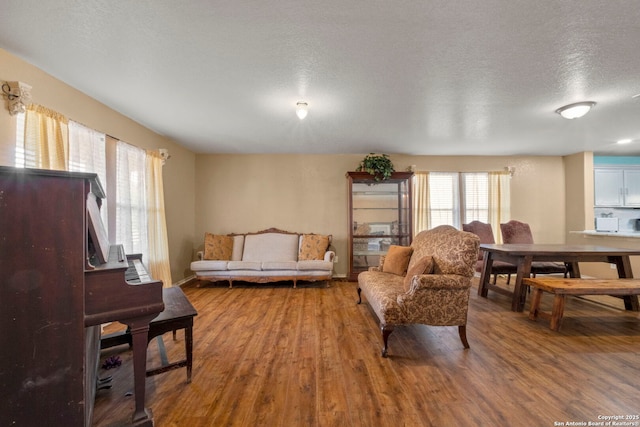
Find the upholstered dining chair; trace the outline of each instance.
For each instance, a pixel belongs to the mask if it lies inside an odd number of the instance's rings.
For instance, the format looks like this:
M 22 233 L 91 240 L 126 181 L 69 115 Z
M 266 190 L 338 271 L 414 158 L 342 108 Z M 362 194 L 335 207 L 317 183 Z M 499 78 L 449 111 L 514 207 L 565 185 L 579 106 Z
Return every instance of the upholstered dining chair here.
M 469 232 L 476 234 L 479 238 L 481 244 L 495 244 L 495 238 L 491 224 L 485 223 L 478 221 L 473 221 L 462 226 L 463 230 Z M 507 274 L 507 284 L 509 284 L 511 275 L 517 273 L 517 265 L 512 264 L 501 261 L 494 261 L 492 265 L 493 280 L 493 284 L 496 284 L 497 276 L 501 274 Z M 483 267 L 483 261 L 484 253 L 481 249 L 475 268 L 476 272 L 481 272 Z
M 506 223 L 500 224 L 503 243 L 508 244 L 533 244 L 534 240 L 532 234 L 529 224 L 516 220 L 511 220 Z M 557 262 L 533 262 L 531 266 L 531 273 L 534 278 L 538 274 L 555 274 L 562 273 L 566 279 L 568 270 L 565 264 Z

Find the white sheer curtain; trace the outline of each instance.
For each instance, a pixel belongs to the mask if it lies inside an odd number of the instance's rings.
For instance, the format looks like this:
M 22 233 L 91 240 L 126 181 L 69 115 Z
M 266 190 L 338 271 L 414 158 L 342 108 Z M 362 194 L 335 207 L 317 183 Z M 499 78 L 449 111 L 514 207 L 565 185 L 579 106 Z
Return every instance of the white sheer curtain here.
M 167 235 L 163 185 L 163 176 L 162 172 L 163 164 L 163 160 L 157 152 L 147 151 L 146 156 L 146 187 L 148 223 L 149 250 L 148 255 L 148 267 L 152 277 L 163 281 L 163 286 L 168 287 L 172 286 L 168 247 L 168 240 Z
M 497 243 L 502 243 L 502 239 L 500 231 L 500 224 L 510 221 L 510 184 L 511 174 L 507 171 L 499 171 L 495 172 L 489 172 L 489 221 L 494 231 L 494 235 Z
M 116 197 L 116 242 L 123 244 L 126 254 L 143 254 L 143 263 L 148 263 L 148 245 L 145 182 L 145 174 L 146 154 L 144 150 L 118 140 L 116 149 L 117 153 L 116 180 L 117 184 Z
M 76 122 L 69 120 L 69 171 L 90 172 L 98 174 L 101 183 L 106 192 L 106 153 L 105 134 L 86 127 Z
M 105 134 L 86 127 L 76 122 L 70 120 L 68 125 L 69 129 L 69 170 L 77 172 L 87 172 L 96 173 L 104 190 L 107 195 L 106 199 L 102 199 L 101 216 L 106 230 L 108 225 L 107 215 L 108 209 L 109 194 L 107 186 L 106 149 Z

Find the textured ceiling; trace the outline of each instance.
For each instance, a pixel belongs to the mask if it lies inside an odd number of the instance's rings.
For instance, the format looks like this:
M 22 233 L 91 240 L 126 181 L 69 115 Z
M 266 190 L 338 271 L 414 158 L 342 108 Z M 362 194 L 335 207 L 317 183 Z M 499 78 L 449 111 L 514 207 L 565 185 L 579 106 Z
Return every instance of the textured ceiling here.
M 0 0 L 0 47 L 12 53 L 145 126 L 201 153 L 358 153 L 377 152 L 432 155 L 562 155 L 590 150 L 600 154 L 640 154 L 640 98 L 631 98 L 640 92 L 640 4 L 631 0 L 568 0 L 556 1 L 486 0 L 482 1 L 354 0 L 189 1 L 159 0 L 116 1 L 110 0 Z M 597 101 L 596 107 L 582 119 L 565 120 L 553 112 L 561 105 L 586 100 Z M 297 100 L 309 102 L 309 116 L 301 122 L 294 113 Z M 637 139 L 629 145 L 614 144 L 620 138 Z

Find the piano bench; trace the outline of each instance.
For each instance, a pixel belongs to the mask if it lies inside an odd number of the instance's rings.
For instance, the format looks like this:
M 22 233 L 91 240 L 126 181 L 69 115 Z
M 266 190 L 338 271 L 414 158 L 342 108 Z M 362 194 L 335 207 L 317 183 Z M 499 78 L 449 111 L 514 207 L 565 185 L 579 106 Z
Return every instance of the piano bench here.
M 198 313 L 184 294 L 180 287 L 162 288 L 165 308 L 159 315 L 150 322 L 148 335 L 147 344 L 154 338 L 162 335 L 168 332 L 172 332 L 175 340 L 177 330 L 185 329 L 185 351 L 186 355 L 185 359 L 171 363 L 166 363 L 163 359 L 163 365 L 157 368 L 146 370 L 147 377 L 159 374 L 175 369 L 186 367 L 187 371 L 187 383 L 191 383 L 193 356 L 193 319 Z M 127 331 L 106 336 L 101 340 L 101 347 L 102 349 L 127 343 L 131 346 L 132 342 L 131 336 L 128 330 Z M 165 359 L 162 353 L 160 358 Z

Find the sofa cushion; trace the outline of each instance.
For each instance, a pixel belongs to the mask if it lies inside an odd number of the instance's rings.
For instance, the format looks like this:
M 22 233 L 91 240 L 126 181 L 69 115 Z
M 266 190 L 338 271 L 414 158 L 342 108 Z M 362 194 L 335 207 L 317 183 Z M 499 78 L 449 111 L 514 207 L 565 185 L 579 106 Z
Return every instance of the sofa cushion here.
M 227 266 L 228 270 L 258 270 L 258 271 L 262 270 L 262 263 L 258 261 L 229 261 Z
M 231 260 L 236 261 L 241 261 L 242 259 L 244 244 L 244 240 L 245 236 L 241 234 L 239 235 L 233 235 L 233 250 Z
M 330 241 L 330 236 L 314 234 L 303 234 L 300 239 L 300 247 L 298 256 L 298 260 L 323 260 L 326 251 L 327 251 Z
M 231 260 L 234 243 L 233 237 L 225 235 L 217 235 L 210 233 L 205 233 L 204 250 L 203 260 L 224 260 L 226 261 Z
M 228 261 L 214 260 L 204 260 L 202 261 L 195 261 L 191 263 L 191 270 L 196 271 L 222 271 L 227 270 Z
M 280 261 L 276 262 L 262 262 L 262 270 L 268 270 L 266 271 L 277 270 L 293 270 L 293 271 L 297 270 L 297 262 L 293 261 Z
M 288 261 L 297 261 L 298 251 L 298 234 L 272 233 L 262 233 L 260 234 L 249 234 L 245 236 L 244 242 L 243 261 L 269 262 Z
M 298 271 L 310 271 L 314 270 L 331 271 L 333 268 L 333 261 L 309 260 L 305 260 L 301 261 L 298 261 L 297 266 Z
M 412 264 L 408 269 L 404 281 L 404 287 L 407 292 L 410 288 L 412 279 L 415 275 L 432 274 L 434 265 L 433 257 L 429 256 L 425 256 L 410 264 Z M 413 255 L 412 260 L 413 262 Z
M 358 282 L 362 292 L 371 307 L 378 317 L 381 325 L 390 324 L 404 324 L 407 320 L 402 310 L 397 301 L 398 296 L 405 293 L 403 283 L 404 278 L 394 274 L 371 271 L 365 271 L 358 274 Z
M 400 276 L 404 276 L 407 270 L 407 267 L 409 263 L 413 249 L 410 247 L 391 245 L 385 257 L 383 265 L 383 272 L 395 274 Z

